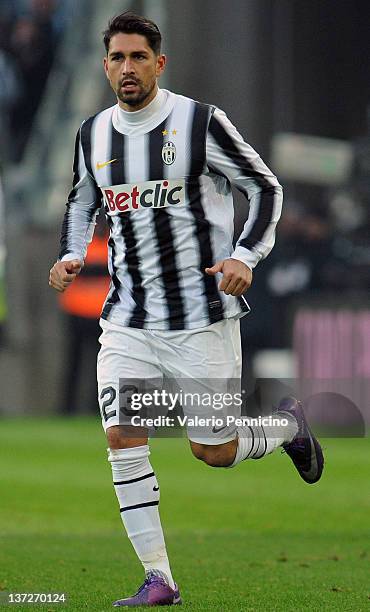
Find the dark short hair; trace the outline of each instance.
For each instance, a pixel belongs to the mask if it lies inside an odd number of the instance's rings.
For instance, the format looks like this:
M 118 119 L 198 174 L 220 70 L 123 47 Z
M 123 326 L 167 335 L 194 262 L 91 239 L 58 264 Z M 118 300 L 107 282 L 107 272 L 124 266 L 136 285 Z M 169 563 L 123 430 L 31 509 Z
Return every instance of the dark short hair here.
M 110 41 L 113 36 L 118 33 L 139 34 L 146 37 L 149 45 L 156 55 L 160 55 L 162 37 L 158 27 L 154 22 L 144 17 L 128 11 L 116 16 L 109 21 L 108 27 L 103 34 L 103 40 L 107 53 L 108 53 Z

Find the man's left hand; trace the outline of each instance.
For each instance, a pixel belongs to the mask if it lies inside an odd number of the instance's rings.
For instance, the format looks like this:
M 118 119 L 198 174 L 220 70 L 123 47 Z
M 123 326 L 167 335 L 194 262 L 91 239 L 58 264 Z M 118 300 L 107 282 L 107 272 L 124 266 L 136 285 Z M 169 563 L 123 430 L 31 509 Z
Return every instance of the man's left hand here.
M 205 268 L 206 273 L 213 276 L 220 272 L 224 275 L 223 276 L 218 286 L 219 290 L 222 291 L 227 295 L 240 296 L 250 287 L 252 280 L 252 270 L 244 263 L 235 259 L 229 258 L 218 262 L 210 268 Z

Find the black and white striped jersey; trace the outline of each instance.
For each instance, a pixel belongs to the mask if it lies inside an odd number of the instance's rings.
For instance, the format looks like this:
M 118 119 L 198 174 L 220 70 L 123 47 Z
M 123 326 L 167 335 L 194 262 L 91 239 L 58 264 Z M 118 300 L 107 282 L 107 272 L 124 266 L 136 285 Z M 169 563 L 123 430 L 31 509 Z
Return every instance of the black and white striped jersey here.
M 103 203 L 110 230 L 108 268 L 111 275 L 111 285 L 101 317 L 118 325 L 140 328 L 171 330 L 192 329 L 207 326 L 222 319 L 240 315 L 248 308 L 246 302 L 218 290 L 219 278 L 207 275 L 204 270 L 220 260 L 231 257 L 242 261 L 252 268 L 269 253 L 274 243 L 275 227 L 281 213 L 282 190 L 276 178 L 253 149 L 244 140 L 221 110 L 165 90 L 159 90 L 155 99 L 145 108 L 136 112 L 126 112 L 116 105 L 101 112 L 83 123 L 76 137 L 73 188 L 69 196 L 62 229 L 60 259 L 84 259 L 88 243 L 92 237 L 97 211 Z M 246 197 L 246 223 L 234 250 L 233 245 L 233 223 L 234 213 L 231 185 L 237 187 Z

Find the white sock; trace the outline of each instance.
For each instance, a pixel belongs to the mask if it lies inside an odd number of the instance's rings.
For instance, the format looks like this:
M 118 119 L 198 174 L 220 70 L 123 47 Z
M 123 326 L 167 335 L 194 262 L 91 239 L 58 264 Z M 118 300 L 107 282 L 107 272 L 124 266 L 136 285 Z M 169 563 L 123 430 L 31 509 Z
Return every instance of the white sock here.
M 287 426 L 271 426 L 267 427 L 259 426 L 242 426 L 237 428 L 238 442 L 236 455 L 233 463 L 229 467 L 234 467 L 242 461 L 246 459 L 259 459 L 271 453 L 278 447 L 285 443 L 291 442 L 298 431 L 298 427 L 296 419 L 290 414 L 286 412 L 277 412 L 273 415 L 275 419 L 279 417 L 288 421 Z
M 170 568 L 158 509 L 159 501 L 159 488 L 158 483 L 148 458 L 150 453 L 148 444 L 126 449 L 108 449 L 108 459 L 111 463 L 115 490 L 119 503 L 122 520 L 130 540 L 144 568 L 146 573 L 152 572 L 165 578 L 171 588 L 174 588 L 174 583 Z

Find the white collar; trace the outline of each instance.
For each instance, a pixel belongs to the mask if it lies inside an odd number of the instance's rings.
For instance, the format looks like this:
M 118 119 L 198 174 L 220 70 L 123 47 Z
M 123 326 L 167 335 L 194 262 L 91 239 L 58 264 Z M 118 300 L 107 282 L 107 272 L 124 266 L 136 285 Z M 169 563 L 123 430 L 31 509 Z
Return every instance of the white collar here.
M 167 101 L 168 95 L 166 90 L 159 89 L 154 99 L 147 105 L 143 108 L 137 111 L 126 111 L 117 104 L 114 115 L 114 122 L 115 126 L 119 131 L 124 132 L 130 131 L 130 128 L 139 128 L 144 127 L 147 123 L 152 121 L 154 117 L 165 105 Z

